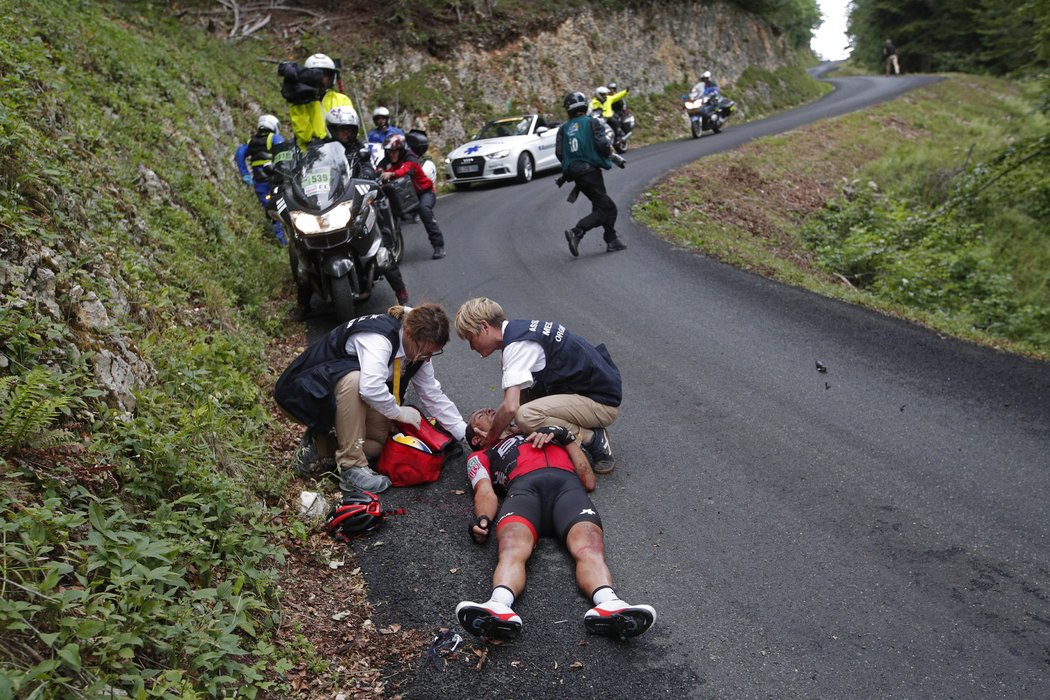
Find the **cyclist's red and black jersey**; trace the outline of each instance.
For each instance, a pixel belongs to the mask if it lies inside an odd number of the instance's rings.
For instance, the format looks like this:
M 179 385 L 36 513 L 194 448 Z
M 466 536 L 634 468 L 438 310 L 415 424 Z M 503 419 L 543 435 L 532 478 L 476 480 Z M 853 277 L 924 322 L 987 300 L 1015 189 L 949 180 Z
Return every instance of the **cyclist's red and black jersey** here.
M 526 441 L 525 436 L 515 435 L 502 440 L 487 450 L 473 453 L 467 461 L 468 475 L 473 487 L 482 478 L 489 478 L 498 496 L 505 496 L 511 480 L 542 468 L 553 468 L 575 473 L 572 461 L 565 449 L 554 441 L 541 448 L 534 447 Z
M 521 435 L 505 438 L 484 452 L 473 452 L 467 463 L 470 482 L 475 489 L 481 480 L 490 479 L 497 496 L 504 498 L 496 517 L 496 531 L 512 521 L 524 524 L 532 531 L 534 541 L 543 535 L 554 536 L 565 542 L 570 529 L 579 522 L 590 522 L 601 528 L 601 520 L 576 474 L 571 458 L 563 445 L 576 440 L 565 428 L 550 426 L 538 430 L 555 434 L 554 440 L 541 448 L 535 448 Z

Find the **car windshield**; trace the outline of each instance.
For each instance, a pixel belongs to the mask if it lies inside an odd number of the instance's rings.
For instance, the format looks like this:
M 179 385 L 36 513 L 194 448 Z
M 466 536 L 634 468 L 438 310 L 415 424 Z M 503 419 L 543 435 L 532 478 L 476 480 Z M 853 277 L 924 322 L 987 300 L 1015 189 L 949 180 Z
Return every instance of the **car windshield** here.
M 351 174 L 343 145 L 337 142 L 320 144 L 311 144 L 299 162 L 299 168 L 292 182 L 295 197 L 302 206 L 317 211 L 324 211 L 340 200 L 351 178 Z
M 475 135 L 473 140 L 479 140 L 515 136 L 528 135 L 535 117 L 531 116 L 506 118 L 490 121 Z

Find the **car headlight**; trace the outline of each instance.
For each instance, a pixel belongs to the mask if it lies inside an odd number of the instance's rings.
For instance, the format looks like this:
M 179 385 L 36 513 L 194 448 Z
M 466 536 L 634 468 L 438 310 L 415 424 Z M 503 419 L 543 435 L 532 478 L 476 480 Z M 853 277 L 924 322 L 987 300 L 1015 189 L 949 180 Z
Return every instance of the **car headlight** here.
M 296 229 L 304 235 L 311 235 L 327 233 L 334 230 L 345 228 L 351 219 L 353 208 L 353 201 L 346 201 L 338 205 L 331 210 L 321 215 L 314 215 L 300 211 L 291 211 L 290 216 L 291 220 Z
M 510 149 L 503 150 L 485 155 L 485 158 L 489 160 L 497 160 L 505 158 L 510 155 Z

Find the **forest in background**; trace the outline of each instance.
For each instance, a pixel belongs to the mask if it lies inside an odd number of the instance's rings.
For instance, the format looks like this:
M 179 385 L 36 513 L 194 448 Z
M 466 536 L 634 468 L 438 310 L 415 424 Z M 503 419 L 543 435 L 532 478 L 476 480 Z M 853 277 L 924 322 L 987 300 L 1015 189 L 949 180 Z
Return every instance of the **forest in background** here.
M 853 51 L 851 57 L 853 63 L 878 71 L 882 69 L 882 47 L 888 38 L 897 46 L 902 70 L 906 72 L 961 72 L 1033 77 L 1045 73 L 1050 65 L 1050 2 L 1044 0 L 881 0 L 852 0 L 848 26 Z

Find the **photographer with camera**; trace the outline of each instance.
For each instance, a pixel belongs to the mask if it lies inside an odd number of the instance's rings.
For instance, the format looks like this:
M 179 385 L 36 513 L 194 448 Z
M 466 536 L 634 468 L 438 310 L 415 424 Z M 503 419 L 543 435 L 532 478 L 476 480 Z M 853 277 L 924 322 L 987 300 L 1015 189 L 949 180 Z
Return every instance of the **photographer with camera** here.
M 618 208 L 606 192 L 602 170 L 609 170 L 614 163 L 622 169 L 626 162 L 614 153 L 604 121 L 587 115 L 588 101 L 583 92 L 567 93 L 562 102 L 569 119 L 559 127 L 556 139 L 556 156 L 562 164 L 562 178 L 556 183 L 560 185 L 565 181 L 574 182 L 574 189 L 569 198 L 570 203 L 574 201 L 578 192 L 582 192 L 591 202 L 593 210 L 572 228 L 564 232 L 572 256 L 579 256 L 579 244 L 587 231 L 598 226 L 603 227 L 607 253 L 625 250 L 627 246 L 617 236 L 615 229 Z
M 328 135 L 324 117 L 335 107 L 343 106 L 353 108 L 351 98 L 333 88 L 338 84 L 338 69 L 334 60 L 327 55 L 319 53 L 308 57 L 301 68 L 295 62 L 287 61 L 278 65 L 278 74 L 284 79 L 281 90 L 284 98 L 290 105 L 290 122 L 298 147 L 303 151 L 314 138 L 324 140 Z

